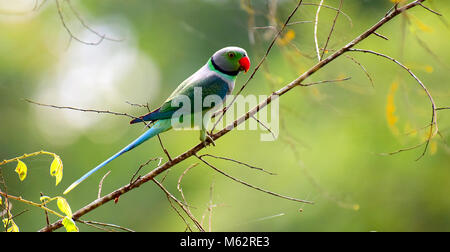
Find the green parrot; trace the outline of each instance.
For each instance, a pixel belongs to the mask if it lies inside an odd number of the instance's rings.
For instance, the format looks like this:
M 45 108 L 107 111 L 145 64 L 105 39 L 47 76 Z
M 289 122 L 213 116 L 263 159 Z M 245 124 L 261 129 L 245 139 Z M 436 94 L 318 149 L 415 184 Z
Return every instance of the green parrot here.
M 181 83 L 161 106 L 155 110 L 145 115 L 131 121 L 130 124 L 141 122 L 147 122 L 154 123 L 149 129 L 135 140 L 118 152 L 88 172 L 79 179 L 70 185 L 63 193 L 66 194 L 95 172 L 113 160 L 125 153 L 133 149 L 149 139 L 174 127 L 174 122 L 187 122 L 191 124 L 195 124 L 200 127 L 200 140 L 206 145 L 208 137 L 204 123 L 203 117 L 213 106 L 205 106 L 203 101 L 210 97 L 216 97 L 214 103 L 223 103 L 227 95 L 231 94 L 234 88 L 236 78 L 239 72 L 243 71 L 247 72 L 250 67 L 250 61 L 245 50 L 238 47 L 226 47 L 214 53 L 204 66 Z M 181 103 L 189 103 L 188 111 L 184 105 L 183 110 L 175 105 Z M 200 125 L 194 121 L 195 115 L 201 115 L 201 121 Z M 195 100 L 201 98 L 200 102 L 200 106 L 198 106 L 199 101 Z M 189 121 L 188 117 L 192 118 Z

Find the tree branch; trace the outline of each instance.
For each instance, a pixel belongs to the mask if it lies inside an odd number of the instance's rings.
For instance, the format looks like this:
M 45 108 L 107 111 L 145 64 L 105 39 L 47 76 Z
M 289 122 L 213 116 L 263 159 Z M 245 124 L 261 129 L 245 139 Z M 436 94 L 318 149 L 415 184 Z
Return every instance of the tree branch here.
M 401 63 L 397 60 L 387 55 L 376 52 L 370 50 L 356 49 L 351 49 L 348 51 L 354 52 L 358 52 L 367 53 L 382 57 L 392 61 L 407 71 L 419 84 L 426 93 L 429 99 L 432 106 L 432 114 L 430 126 L 430 132 L 425 143 L 425 148 L 423 152 L 419 157 L 417 160 L 420 160 L 426 153 L 430 142 L 432 138 L 436 135 L 439 130 L 438 131 L 437 119 L 437 115 L 436 111 L 437 111 L 435 102 L 431 94 L 427 88 L 421 80 L 407 67 Z M 433 125 L 435 128 L 435 130 L 433 130 Z

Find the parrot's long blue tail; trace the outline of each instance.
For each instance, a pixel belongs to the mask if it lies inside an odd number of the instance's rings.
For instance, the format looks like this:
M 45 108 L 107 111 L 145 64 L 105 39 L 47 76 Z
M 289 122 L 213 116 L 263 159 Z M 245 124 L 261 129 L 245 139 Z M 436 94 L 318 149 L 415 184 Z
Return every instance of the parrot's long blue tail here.
M 171 119 L 158 120 L 150 129 L 149 129 L 143 134 L 131 143 L 115 154 L 88 172 L 79 179 L 73 183 L 65 190 L 63 194 L 67 194 L 69 192 L 79 184 L 95 172 L 113 160 L 125 153 L 133 149 L 141 144 L 147 140 L 157 135 L 170 129 L 171 127 Z

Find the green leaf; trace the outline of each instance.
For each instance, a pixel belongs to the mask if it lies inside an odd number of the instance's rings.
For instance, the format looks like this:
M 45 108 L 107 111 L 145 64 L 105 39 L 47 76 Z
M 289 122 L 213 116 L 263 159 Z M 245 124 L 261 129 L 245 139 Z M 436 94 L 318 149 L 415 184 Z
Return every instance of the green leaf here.
M 56 177 L 56 185 L 58 185 L 62 179 L 63 175 L 63 164 L 61 159 L 58 155 L 54 155 L 54 159 L 51 164 L 50 171 L 50 175 Z
M 19 175 L 19 179 L 22 181 L 26 178 L 27 172 L 27 167 L 25 163 L 20 160 L 17 160 L 18 163 L 16 168 L 15 171 Z
M 18 227 L 12 219 L 11 219 L 6 218 L 2 220 L 3 223 L 5 228 L 9 226 L 11 227 L 7 228 L 7 232 L 19 232 L 19 228 Z
M 67 232 L 79 232 L 79 230 L 74 221 L 70 218 L 66 216 L 63 220 L 62 223 L 65 228 Z
M 57 197 L 57 205 L 61 212 L 63 212 L 67 217 L 72 218 L 72 212 L 70 207 L 66 199 L 62 197 Z

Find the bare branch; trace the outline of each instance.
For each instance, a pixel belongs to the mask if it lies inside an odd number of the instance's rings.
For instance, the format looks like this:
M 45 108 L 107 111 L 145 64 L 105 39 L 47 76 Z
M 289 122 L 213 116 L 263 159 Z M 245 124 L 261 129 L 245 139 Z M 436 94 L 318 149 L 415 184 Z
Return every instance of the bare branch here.
M 140 104 L 132 103 L 128 101 L 124 102 L 132 106 L 141 107 L 146 108 L 148 111 L 149 113 L 151 110 L 148 103 L 144 104 Z
M 426 6 L 421 3 L 419 5 L 425 9 L 439 16 L 444 16 L 442 14 L 438 12 L 433 10 L 430 8 Z
M 253 115 L 250 117 L 255 120 L 257 122 L 268 131 L 269 131 L 274 139 L 276 139 L 276 135 L 271 131 L 271 129 L 258 119 Z
M 100 41 L 97 43 L 101 43 L 102 39 L 116 42 L 121 42 L 124 40 L 122 39 L 117 39 L 106 36 L 106 34 L 101 34 L 93 29 L 88 25 L 86 23 L 79 13 L 74 7 L 71 2 L 71 0 L 65 0 L 65 1 L 75 16 L 82 25 L 85 28 L 91 32 L 96 35 L 100 38 Z M 96 44 L 92 44 L 90 45 L 94 45 Z
M 160 134 L 157 134 L 158 139 L 161 147 L 164 152 L 168 158 L 169 161 L 173 160 L 172 159 L 169 153 L 166 148 L 165 148 L 161 139 Z
M 102 114 L 110 114 L 120 116 L 125 116 L 134 119 L 138 119 L 137 117 L 130 115 L 126 113 L 114 112 L 105 110 L 101 110 L 85 109 L 72 107 L 66 106 L 61 106 L 46 104 L 36 102 L 26 98 L 24 98 L 25 101 L 39 106 L 48 107 L 59 109 L 66 109 L 84 112 L 92 112 Z
M 94 221 L 87 221 L 79 219 L 76 221 L 85 224 L 91 226 L 98 229 L 104 230 L 106 229 L 104 229 L 99 227 L 100 226 L 108 227 L 117 229 L 129 232 L 135 232 L 135 231 L 128 228 L 123 227 L 115 224 L 106 223 Z M 115 231 L 113 230 L 106 230 L 107 231 Z
M 377 32 L 374 32 L 373 34 L 383 39 L 388 41 L 389 39 L 385 36 Z
M 337 22 L 338 16 L 339 18 L 340 10 L 342 9 L 343 5 L 343 0 L 340 0 L 340 3 L 339 8 L 333 21 L 333 23 L 330 31 L 328 37 L 321 54 L 320 59 L 322 59 L 324 55 L 327 50 L 328 45 L 335 28 L 335 26 Z
M 169 197 L 177 203 L 184 211 L 195 224 L 199 230 L 199 231 L 204 232 L 205 232 L 204 228 L 201 225 L 197 220 L 186 207 L 183 202 L 182 202 L 179 200 L 174 196 L 160 183 L 155 179 L 152 179 L 166 194 Z
M 317 33 L 318 31 L 318 24 L 320 11 L 323 4 L 324 0 L 321 0 L 317 9 L 316 16 L 315 15 L 314 30 L 314 40 L 316 48 L 317 58 L 318 56 L 318 61 L 321 61 L 321 58 L 319 45 Z
M 103 183 L 106 177 L 109 175 L 111 171 L 109 170 L 102 178 L 99 183 L 99 187 L 98 191 L 97 198 L 100 198 L 101 196 L 101 194 Z
M 276 30 L 278 29 L 274 26 L 268 25 L 270 26 L 256 26 L 251 28 L 257 30 L 261 29 L 263 30 L 266 29 L 272 29 Z M 313 22 L 311 21 L 294 21 L 296 22 L 292 22 L 285 25 L 288 26 L 290 26 L 298 24 L 311 23 Z
M 347 58 L 351 60 L 356 64 L 362 69 L 369 80 L 372 86 L 373 88 L 374 86 L 374 82 L 372 78 L 364 66 L 358 61 L 354 58 L 350 56 L 346 55 L 345 54 L 346 58 Z
M 172 208 L 183 221 L 186 225 L 186 229 L 184 230 L 188 230 L 192 232 L 193 232 L 193 231 L 190 226 L 190 225 L 186 219 L 185 219 L 181 213 L 172 202 L 172 200 L 169 195 L 166 194 L 166 196 Z M 203 223 L 200 224 L 203 225 Z
M 46 218 L 46 223 L 48 227 L 50 224 L 48 214 L 48 212 L 44 209 L 45 216 Z M 41 191 L 40 194 L 41 197 L 44 196 L 44 195 Z M 45 208 L 46 206 L 46 204 L 42 204 L 44 205 Z
M 379 153 L 379 155 L 387 156 L 388 155 L 393 155 L 408 151 L 416 149 L 428 143 L 428 141 L 426 141 L 414 146 L 401 149 L 399 149 L 399 150 L 387 153 Z
M 60 18 L 62 24 L 65 29 L 69 35 L 71 40 L 73 39 L 83 44 L 88 45 L 99 45 L 105 38 L 105 36 L 104 35 L 100 37 L 98 41 L 94 42 L 87 42 L 80 39 L 72 33 L 72 32 L 67 25 L 62 12 L 63 12 L 59 2 L 59 0 L 55 0 L 56 5 L 57 7 L 57 11 Z
M 300 83 L 297 85 L 305 87 L 315 85 L 327 83 L 332 83 L 346 81 L 351 79 L 351 77 L 345 77 L 347 78 L 332 80 L 327 80 L 315 82 L 309 83 Z
M 436 108 L 436 105 L 433 98 L 430 93 L 426 86 L 423 83 L 410 69 L 401 63 L 397 60 L 387 55 L 376 52 L 370 50 L 356 49 L 349 49 L 349 51 L 354 52 L 358 52 L 367 53 L 382 57 L 388 59 L 392 61 L 407 71 L 419 84 L 426 93 L 429 99 L 432 106 L 432 114 L 430 126 L 430 132 L 425 143 L 425 148 L 423 152 L 419 157 L 417 160 L 420 160 L 426 153 L 428 149 L 429 144 L 432 138 L 436 135 L 438 131 Z M 432 126 L 436 126 L 434 131 Z
M 198 165 L 198 163 L 194 163 L 187 168 L 185 170 L 180 176 L 177 183 L 177 188 L 181 195 L 183 199 L 185 204 L 187 205 L 187 202 L 182 189 L 181 184 L 182 180 L 189 170 L 193 168 Z M 188 210 L 190 210 L 188 206 L 187 209 Z
M 265 170 L 265 169 L 257 167 L 244 163 L 240 161 L 229 158 L 224 157 L 216 156 L 209 154 L 202 154 L 204 155 L 200 155 L 199 158 L 206 157 L 213 157 L 213 158 L 225 160 L 240 164 L 248 167 L 252 169 L 254 169 L 259 170 L 271 175 L 278 175 L 275 173 L 273 173 Z
M 130 184 L 136 183 L 134 182 L 140 178 L 138 177 L 135 181 L 134 179 L 141 169 L 146 166 L 151 162 L 156 160 L 159 159 L 159 162 L 157 166 L 159 166 L 161 164 L 162 158 L 160 157 L 155 157 L 157 158 L 153 158 L 149 159 L 146 163 L 140 165 L 136 172 L 134 174 L 131 178 L 130 180 Z
M 349 22 L 351 27 L 353 27 L 353 22 L 350 16 L 341 10 L 340 10 L 337 8 L 330 6 L 322 4 L 322 8 L 325 8 L 340 12 L 340 13 L 346 17 Z M 308 6 L 319 6 L 319 4 L 315 3 L 307 3 L 305 2 L 301 5 Z
M 246 182 L 236 178 L 220 170 L 203 159 L 195 154 L 195 156 L 199 159 L 204 163 L 216 171 L 225 176 L 239 183 L 256 190 L 275 196 L 281 198 L 293 201 L 310 204 L 313 204 L 313 202 L 300 199 L 294 198 L 276 193 L 254 186 Z

